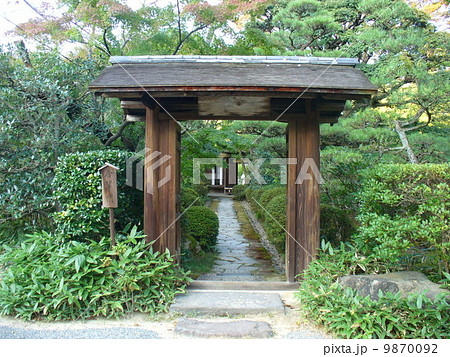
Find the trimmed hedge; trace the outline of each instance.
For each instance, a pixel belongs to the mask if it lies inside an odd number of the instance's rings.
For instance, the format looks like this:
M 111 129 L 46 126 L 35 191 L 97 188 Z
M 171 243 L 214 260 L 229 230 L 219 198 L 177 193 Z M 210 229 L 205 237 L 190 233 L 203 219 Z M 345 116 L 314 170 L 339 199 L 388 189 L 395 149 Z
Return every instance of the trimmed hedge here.
M 286 223 L 286 187 L 265 186 L 260 188 L 248 188 L 246 191 L 246 196 L 267 234 L 269 239 L 277 248 L 282 255 L 285 251 Z M 331 205 L 321 204 L 321 221 L 320 230 L 321 238 L 334 244 L 337 244 L 342 241 L 347 241 L 356 230 L 356 226 L 351 217 L 351 213 Z M 261 205 L 256 203 L 253 199 L 254 197 Z
M 247 185 L 234 185 L 233 188 L 232 192 L 233 194 L 233 199 L 239 201 L 245 200 L 246 196 L 246 191 L 248 187 Z
M 278 251 L 284 254 L 285 249 L 286 235 L 286 231 L 285 231 L 287 219 L 286 212 L 286 194 L 279 194 L 271 199 L 266 206 L 267 212 L 265 212 L 265 218 L 263 224 L 265 230 L 267 234 L 269 241 L 275 245 Z
M 120 168 L 117 174 L 119 207 L 115 210 L 116 224 L 116 229 L 121 230 L 129 223 L 140 226 L 143 212 L 143 193 L 125 184 L 126 180 L 126 160 L 131 156 L 129 152 L 114 150 L 101 150 L 68 154 L 62 157 L 56 168 L 53 183 L 54 191 L 53 196 L 60 206 L 60 210 L 54 214 L 54 219 L 57 226 L 57 233 L 68 238 L 81 240 L 90 239 L 97 239 L 108 234 L 109 230 L 108 211 L 102 207 L 101 175 L 98 169 L 107 162 Z
M 264 188 L 264 192 L 260 195 L 259 200 L 258 202 L 262 205 L 260 206 L 266 207 L 273 198 L 277 196 L 282 194 L 282 195 L 286 196 L 287 192 L 287 190 L 285 186 L 281 187 L 276 187 Z
M 186 235 L 195 239 L 200 244 L 201 248 L 207 251 L 213 250 L 217 242 L 217 238 L 219 231 L 219 221 L 216 213 L 209 208 L 204 206 L 193 206 L 186 211 Z
M 192 188 L 188 187 L 183 187 L 182 189 L 181 187 L 181 192 L 180 207 L 182 212 L 192 205 L 192 207 L 195 206 L 202 206 L 204 202 L 202 198 L 200 196 L 197 191 Z

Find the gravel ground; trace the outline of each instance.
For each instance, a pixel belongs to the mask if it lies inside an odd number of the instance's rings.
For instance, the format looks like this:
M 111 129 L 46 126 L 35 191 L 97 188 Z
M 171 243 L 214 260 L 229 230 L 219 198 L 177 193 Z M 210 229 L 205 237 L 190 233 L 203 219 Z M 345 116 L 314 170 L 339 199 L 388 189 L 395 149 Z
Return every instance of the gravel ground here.
M 113 328 L 90 328 L 66 330 L 53 330 L 49 329 L 45 330 L 26 328 L 19 328 L 0 325 L 0 339 L 155 339 L 159 338 L 157 333 L 153 331 L 139 328 L 125 328 L 121 327 Z

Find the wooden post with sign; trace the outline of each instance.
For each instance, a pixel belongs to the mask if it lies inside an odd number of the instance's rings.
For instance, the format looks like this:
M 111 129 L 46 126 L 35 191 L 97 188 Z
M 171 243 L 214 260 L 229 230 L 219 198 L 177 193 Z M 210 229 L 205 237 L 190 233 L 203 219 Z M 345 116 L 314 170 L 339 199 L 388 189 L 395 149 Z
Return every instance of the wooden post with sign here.
M 99 169 L 102 177 L 102 206 L 105 208 L 109 208 L 109 221 L 111 241 L 111 245 L 113 246 L 116 244 L 115 237 L 114 214 L 114 208 L 118 208 L 117 182 L 117 170 L 120 170 L 115 166 L 107 163 Z

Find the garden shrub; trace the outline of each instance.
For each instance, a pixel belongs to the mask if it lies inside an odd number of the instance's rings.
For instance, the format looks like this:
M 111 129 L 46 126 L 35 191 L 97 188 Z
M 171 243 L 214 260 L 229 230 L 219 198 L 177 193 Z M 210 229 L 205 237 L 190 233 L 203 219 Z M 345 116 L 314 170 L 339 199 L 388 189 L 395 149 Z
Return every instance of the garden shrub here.
M 262 187 L 249 187 L 246 191 L 246 198 L 249 203 L 249 204 L 254 205 L 255 203 L 253 199 L 253 198 L 258 201 L 259 201 L 259 199 L 260 195 L 264 193 L 264 188 Z
M 118 230 L 124 228 L 129 222 L 139 226 L 143 212 L 143 192 L 126 185 L 126 160 L 131 156 L 128 152 L 116 150 L 101 150 L 99 151 L 80 152 L 65 155 L 57 165 L 53 182 L 54 190 L 53 196 L 60 206 L 60 210 L 54 214 L 54 219 L 57 226 L 58 234 L 74 239 L 97 239 L 109 233 L 108 209 L 102 208 L 101 176 L 98 169 L 108 162 L 118 167 L 117 179 L 119 207 L 115 210 L 116 226 Z
M 219 230 L 219 221 L 216 213 L 209 208 L 204 206 L 191 206 L 186 212 L 186 234 L 192 237 L 200 244 L 201 248 L 207 251 L 213 250 L 217 241 L 217 238 Z
M 26 319 L 44 319 L 53 320 L 87 318 L 99 316 L 116 317 L 135 311 L 150 313 L 167 311 L 168 306 L 173 300 L 176 293 L 184 291 L 185 283 L 189 280 L 184 272 L 177 267 L 169 253 L 153 252 L 140 234 L 133 228 L 127 237 L 118 237 L 118 244 L 111 250 L 109 239 L 88 242 L 68 241 L 57 236 L 43 232 L 31 235 L 16 248 L 8 248 L 0 258 L 0 265 L 5 266 L 0 272 L 0 315 L 12 315 Z
M 265 209 L 256 204 L 252 205 L 266 232 L 270 241 L 275 245 L 281 254 L 284 254 L 285 245 L 286 227 L 286 187 L 279 187 L 269 186 L 257 189 L 259 196 L 258 201 Z M 326 204 L 321 204 L 321 223 L 320 227 L 321 233 L 321 237 L 327 241 L 337 244 L 341 241 L 349 240 L 356 229 L 355 224 L 351 218 L 351 213 L 342 209 Z M 255 196 L 254 190 L 249 190 L 247 195 L 251 198 Z M 276 218 L 276 222 L 272 217 Z
M 195 184 L 190 187 L 197 192 L 198 196 L 203 197 L 201 198 L 206 198 L 208 194 L 209 190 L 209 185 L 207 184 Z
M 361 256 L 353 246 L 341 244 L 339 249 L 332 248 L 331 244 L 322 242 L 322 250 L 319 255 L 319 259 L 312 262 L 303 274 L 303 279 L 297 296 L 300 300 L 306 313 L 311 320 L 322 325 L 330 332 L 334 334 L 339 338 L 415 338 L 419 339 L 428 338 L 445 339 L 450 337 L 448 326 L 450 322 L 450 306 L 443 294 L 433 301 L 424 295 L 412 296 L 408 299 L 392 294 L 380 295 L 379 300 L 373 301 L 368 297 L 361 297 L 354 290 L 342 287 L 337 281 L 338 277 L 364 272 L 369 273 L 380 269 L 376 260 Z
M 232 192 L 233 194 L 233 199 L 238 201 L 242 201 L 246 199 L 246 191 L 248 187 L 247 185 L 234 185 L 233 188 Z
M 361 185 L 362 175 L 362 171 L 370 166 L 373 166 L 373 160 L 372 155 L 363 153 L 358 149 L 352 149 L 344 147 L 326 147 L 321 153 L 321 173 L 325 181 L 321 187 L 321 202 L 338 207 L 352 214 L 352 216 L 356 215 L 359 207 L 355 196 Z
M 408 264 L 408 268 L 414 268 L 416 264 L 420 264 L 421 268 L 431 279 L 441 279 L 443 271 L 449 273 L 450 255 L 450 166 L 446 164 L 423 164 L 419 165 L 405 164 L 387 164 L 378 166 L 364 172 L 364 178 L 359 196 L 361 206 L 360 213 L 357 217 L 361 225 L 355 238 L 359 248 L 363 253 L 381 261 L 392 263 L 402 262 Z
M 194 189 L 189 187 L 182 187 L 181 190 L 181 195 L 180 204 L 181 210 L 182 212 L 192 205 L 192 207 L 195 206 L 202 206 L 204 203 L 204 201 Z
M 248 202 L 252 208 L 255 212 L 257 217 L 261 219 L 262 218 L 264 217 L 264 212 L 261 207 L 259 203 L 260 201 L 260 197 L 265 193 L 269 186 L 265 186 L 261 187 L 257 187 L 246 190 L 246 197 Z
M 335 245 L 337 245 L 341 242 L 348 241 L 356 231 L 356 226 L 351 218 L 351 214 L 349 212 L 334 206 L 326 204 L 321 204 L 320 209 L 320 235 L 322 239 Z
M 259 204 L 264 207 L 267 207 L 268 203 L 275 197 L 281 194 L 283 194 L 285 197 L 287 193 L 286 186 L 281 186 L 283 187 L 270 187 L 264 188 L 264 192 L 260 195 L 259 200 Z
M 285 228 L 286 230 L 286 194 L 282 193 L 272 198 L 266 206 L 265 218 L 262 224 L 267 234 L 269 241 L 274 244 L 277 249 L 280 253 L 284 255 L 285 249 L 286 233 Z

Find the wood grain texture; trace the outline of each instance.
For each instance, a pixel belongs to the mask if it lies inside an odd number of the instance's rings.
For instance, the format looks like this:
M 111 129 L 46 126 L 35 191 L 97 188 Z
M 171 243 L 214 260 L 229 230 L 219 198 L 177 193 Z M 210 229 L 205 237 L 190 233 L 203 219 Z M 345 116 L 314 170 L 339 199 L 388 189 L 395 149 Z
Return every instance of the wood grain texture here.
M 146 108 L 146 126 L 145 131 L 147 153 L 144 172 L 144 232 L 147 236 L 146 241 L 153 242 L 153 249 L 163 253 L 167 248 L 179 263 L 181 247 L 179 223 L 177 219 L 179 214 L 180 174 L 179 125 L 174 121 L 162 120 L 158 119 L 160 108 L 157 106 Z M 149 157 L 150 153 L 158 153 L 150 161 Z
M 270 97 L 256 97 L 234 96 L 224 96 L 222 97 L 202 97 L 198 98 L 198 112 L 199 116 L 220 116 L 249 117 L 259 115 L 268 115 L 270 112 Z
M 297 208 L 297 186 L 295 182 L 297 174 L 297 170 L 296 165 L 287 165 L 287 224 L 286 231 L 287 229 L 286 240 L 286 270 L 287 280 L 292 283 L 295 279 L 296 273 L 296 256 L 297 252 L 296 243 Z M 287 132 L 287 136 L 288 158 L 297 158 L 297 121 L 292 120 L 288 125 Z
M 150 154 L 159 147 L 159 133 L 158 116 L 159 108 L 153 108 L 146 107 L 146 114 L 145 137 L 145 147 L 147 151 L 145 158 L 144 171 L 144 232 L 147 242 L 155 241 L 158 237 L 158 217 L 157 213 L 159 209 L 157 197 L 154 193 L 157 192 L 157 182 L 156 171 L 150 169 L 151 163 L 149 159 Z M 157 241 L 154 246 L 155 250 L 159 250 L 159 244 Z
M 312 172 L 308 171 L 313 180 L 305 180 L 301 183 L 297 181 L 301 169 L 306 159 L 312 159 L 316 166 L 320 169 L 320 139 L 318 113 L 312 110 L 309 114 L 309 120 L 303 121 L 290 121 L 288 127 L 288 157 L 297 159 L 297 165 L 288 165 L 288 174 L 287 229 L 289 233 L 287 237 L 287 277 L 290 282 L 294 281 L 296 276 L 304 271 L 315 257 L 319 246 L 320 228 L 320 201 L 319 178 L 314 176 Z
M 106 165 L 101 169 L 102 187 L 102 206 L 106 208 L 117 208 L 118 206 L 117 178 L 117 169 L 111 166 Z

